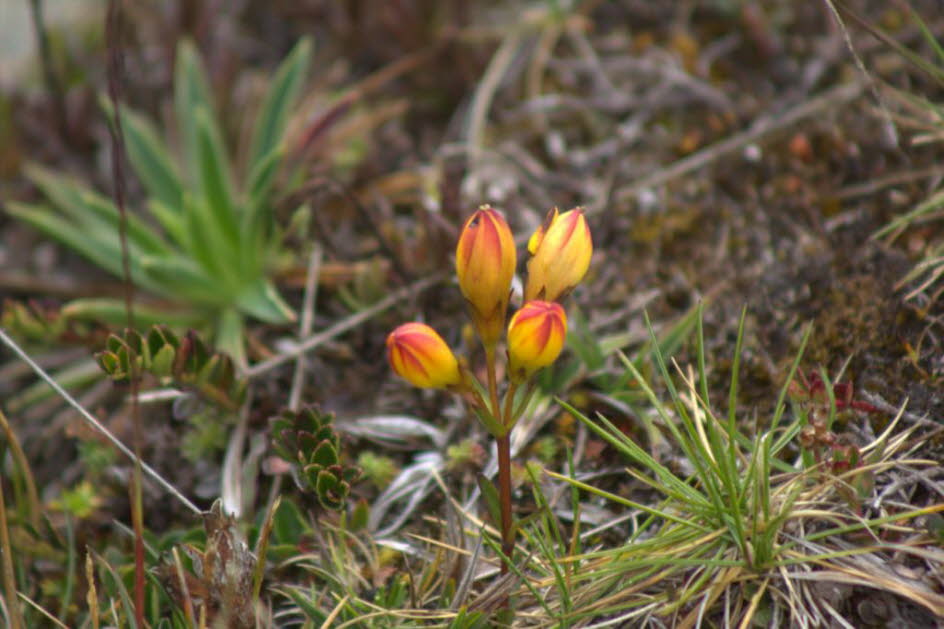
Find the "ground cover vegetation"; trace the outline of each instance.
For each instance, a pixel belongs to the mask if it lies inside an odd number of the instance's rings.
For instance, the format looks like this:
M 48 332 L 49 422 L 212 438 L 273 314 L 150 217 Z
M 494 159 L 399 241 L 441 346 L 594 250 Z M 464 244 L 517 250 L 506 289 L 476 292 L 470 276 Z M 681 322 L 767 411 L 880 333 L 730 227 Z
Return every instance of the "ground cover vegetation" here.
M 0 624 L 12 627 L 944 627 L 944 305 L 944 108 L 944 21 L 936 2 L 694 0 L 675 2 L 394 2 L 92 3 L 63 21 L 57 4 L 29 1 L 37 51 L 0 93 Z

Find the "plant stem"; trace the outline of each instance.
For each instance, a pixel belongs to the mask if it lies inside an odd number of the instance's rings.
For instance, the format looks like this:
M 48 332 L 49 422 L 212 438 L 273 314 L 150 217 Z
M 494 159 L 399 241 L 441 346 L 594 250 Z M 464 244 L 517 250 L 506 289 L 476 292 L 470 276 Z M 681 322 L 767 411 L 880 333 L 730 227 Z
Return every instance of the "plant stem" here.
M 498 457 L 498 478 L 501 527 L 502 551 L 507 559 L 501 564 L 501 575 L 509 573 L 509 566 L 514 546 L 514 534 L 512 520 L 511 489 L 510 417 L 500 408 L 497 384 L 495 356 L 495 346 L 486 346 L 486 357 L 488 380 L 488 386 L 491 403 L 492 416 L 500 422 L 506 430 L 504 434 L 496 437 L 496 441 Z M 509 390 L 508 395 L 513 396 L 514 390 Z
M 7 611 L 11 629 L 20 629 L 24 626 L 20 611 L 20 607 L 17 600 L 17 593 L 13 562 L 13 551 L 8 529 L 4 497 L 1 482 L 0 485 L 0 560 L 2 560 L 2 572 Z
M 496 371 L 496 360 L 495 345 L 485 346 L 488 384 L 488 388 L 490 399 L 490 410 L 492 417 L 499 421 L 501 421 Z
M 511 491 L 511 467 L 510 444 L 510 432 L 496 439 L 498 455 L 498 472 L 499 498 L 501 513 L 501 524 L 502 552 L 508 558 L 501 564 L 501 574 L 504 575 L 508 573 L 514 547 L 514 532 L 512 524 Z
M 4 436 L 10 449 L 11 455 L 23 478 L 26 489 L 29 522 L 36 530 L 40 530 L 40 502 L 33 475 L 26 456 L 5 415 L 0 409 L 0 431 Z

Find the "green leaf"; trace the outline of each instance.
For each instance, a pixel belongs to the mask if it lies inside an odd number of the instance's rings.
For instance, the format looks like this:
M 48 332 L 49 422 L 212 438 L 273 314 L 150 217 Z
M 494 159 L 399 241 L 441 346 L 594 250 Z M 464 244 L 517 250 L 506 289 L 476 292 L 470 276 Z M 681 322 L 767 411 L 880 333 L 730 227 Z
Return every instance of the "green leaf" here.
M 498 491 L 494 484 L 486 477 L 481 474 L 477 474 L 477 481 L 481 492 L 486 504 L 490 516 L 493 522 L 498 526 L 501 522 L 501 511 Z
M 93 553 L 99 567 L 99 578 L 102 584 L 102 589 L 107 597 L 119 598 L 126 612 L 124 619 L 128 624 L 129 629 L 138 629 L 138 625 L 132 612 L 134 605 L 126 587 L 118 572 L 102 557 Z
M 248 262 L 260 268 L 265 259 L 266 250 L 275 229 L 273 210 L 268 197 L 274 174 L 277 169 L 282 156 L 282 149 L 276 149 L 260 162 L 253 170 L 250 175 L 249 186 L 248 207 L 242 218 L 241 229 L 242 242 L 247 255 L 253 256 Z
M 291 500 L 283 499 L 275 514 L 273 524 L 273 538 L 279 544 L 298 546 L 304 535 L 310 532 L 310 528 L 300 510 Z
M 183 184 L 166 147 L 153 127 L 148 120 L 126 107 L 121 107 L 122 129 L 124 133 L 128 156 L 137 176 L 149 194 L 157 200 L 178 212 L 182 211 Z M 114 112 L 110 102 L 103 98 L 102 105 L 110 121 L 114 122 Z
M 240 366 L 245 367 L 247 360 L 245 352 L 244 332 L 245 332 L 243 317 L 233 309 L 227 308 L 221 313 L 216 330 L 215 343 L 221 350 L 228 353 Z
M 6 205 L 7 212 L 72 249 L 98 266 L 118 277 L 123 277 L 120 245 L 116 235 L 110 231 L 90 233 L 86 233 L 54 213 L 51 209 L 40 206 L 31 206 L 15 202 L 11 202 Z M 132 250 L 131 261 L 131 276 L 138 286 L 150 290 L 155 290 L 156 286 L 144 274 L 138 260 L 140 253 Z
M 197 149 L 199 180 L 199 188 L 213 218 L 212 228 L 218 231 L 223 238 L 229 251 L 239 252 L 241 243 L 236 217 L 237 209 L 233 196 L 229 162 L 224 145 L 218 131 L 212 123 L 208 109 L 201 107 L 195 112 L 197 127 Z
M 249 177 L 248 196 L 250 205 L 253 209 L 252 214 L 260 212 L 267 203 L 270 190 L 276 173 L 284 155 L 284 149 L 277 147 L 253 165 Z
M 227 296 L 219 282 L 210 278 L 189 259 L 182 257 L 145 257 L 140 260 L 141 269 L 154 291 L 172 298 L 191 301 L 194 305 L 217 306 L 226 304 Z
M 104 321 L 119 326 L 127 325 L 127 315 L 125 301 L 119 298 L 83 298 L 71 301 L 62 308 L 61 314 L 70 319 Z M 198 312 L 156 307 L 145 304 L 134 303 L 134 316 L 136 325 L 144 327 L 160 324 L 188 327 L 199 324 L 203 319 Z
M 303 84 L 308 67 L 313 43 L 309 38 L 302 38 L 280 66 L 270 87 L 255 125 L 250 153 L 250 171 L 255 171 L 261 162 L 269 157 L 280 146 L 290 110 L 296 99 Z
M 236 252 L 230 249 L 225 236 L 214 227 L 214 219 L 208 205 L 204 200 L 187 195 L 185 198 L 188 248 L 192 260 L 199 264 L 206 276 L 216 279 L 217 285 L 213 292 L 231 294 L 234 285 L 240 282 L 240 268 L 234 260 Z
M 312 464 L 316 464 L 323 467 L 327 467 L 338 464 L 339 455 L 333 444 L 329 441 L 322 441 L 310 455 L 309 460 Z
M 172 370 L 173 360 L 175 356 L 175 349 L 169 345 L 165 345 L 155 352 L 152 359 L 152 366 L 151 370 L 155 376 L 161 378 L 170 377 Z
M 197 148 L 198 128 L 196 113 L 200 108 L 210 112 L 214 111 L 208 82 L 194 44 L 187 38 L 178 43 L 175 70 L 175 106 L 178 129 L 178 137 L 183 150 L 189 178 L 195 184 L 198 171 L 198 155 Z M 220 136 L 218 129 L 215 135 Z
M 606 357 L 597 339 L 597 335 L 590 329 L 589 323 L 582 310 L 574 308 L 571 319 L 575 324 L 572 329 L 573 333 L 567 335 L 567 345 L 575 352 L 586 367 L 588 371 L 593 372 L 603 367 L 605 363 Z
M 329 470 L 324 470 L 318 473 L 315 485 L 315 491 L 321 505 L 326 509 L 341 510 L 344 506 L 350 491 L 349 484 L 341 480 Z
M 38 206 L 32 206 L 16 202 L 8 202 L 5 207 L 8 213 L 66 245 L 85 257 L 98 266 L 117 276 L 121 276 L 122 270 L 120 252 L 112 251 L 110 247 L 103 247 L 101 242 L 94 243 L 87 237 L 78 231 L 74 225 L 55 214 L 51 209 Z
M 363 498 L 357 502 L 352 510 L 348 526 L 348 530 L 354 532 L 358 532 L 366 530 L 369 519 L 369 503 Z
M 76 180 L 57 174 L 35 165 L 29 165 L 26 169 L 27 176 L 38 186 L 57 208 L 77 221 L 87 234 L 95 234 L 101 237 L 110 237 L 117 241 L 120 222 L 120 215 L 114 204 L 108 199 L 90 190 Z M 127 233 L 130 246 L 148 254 L 161 254 L 170 252 L 166 242 L 144 222 L 130 212 L 127 213 Z
M 268 280 L 260 279 L 245 290 L 236 300 L 237 307 L 243 312 L 265 322 L 275 324 L 293 323 L 296 319 L 295 313 L 281 297 L 272 283 Z
M 298 608 L 301 613 L 313 624 L 309 626 L 322 626 L 327 618 L 328 614 L 320 610 L 313 602 L 319 600 L 320 593 L 315 591 L 313 587 L 310 591 L 304 591 L 299 588 L 291 587 L 287 587 L 284 592 Z

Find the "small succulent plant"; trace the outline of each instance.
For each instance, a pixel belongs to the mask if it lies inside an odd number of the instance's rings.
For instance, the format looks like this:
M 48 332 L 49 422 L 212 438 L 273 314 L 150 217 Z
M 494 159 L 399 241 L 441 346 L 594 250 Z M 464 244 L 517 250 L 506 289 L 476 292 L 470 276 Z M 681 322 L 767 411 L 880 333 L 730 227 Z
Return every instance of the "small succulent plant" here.
M 293 465 L 293 474 L 297 484 L 304 491 L 315 493 L 319 502 L 324 509 L 339 510 L 345 506 L 352 485 L 361 475 L 360 468 L 344 465 L 341 460 L 340 440 L 333 427 L 333 415 L 322 412 L 313 405 L 296 412 L 287 410 L 272 419 L 272 436 L 274 450 L 279 457 Z
M 132 330 L 126 331 L 123 336 L 113 334 L 106 340 L 106 349 L 96 355 L 96 360 L 109 377 L 118 382 L 128 381 L 146 372 L 165 382 L 184 388 L 193 390 L 210 402 L 222 408 L 233 411 L 239 408 L 244 400 L 247 385 L 245 379 L 238 376 L 234 362 L 228 355 L 212 351 L 193 330 L 179 338 L 167 326 L 153 326 L 146 336 Z

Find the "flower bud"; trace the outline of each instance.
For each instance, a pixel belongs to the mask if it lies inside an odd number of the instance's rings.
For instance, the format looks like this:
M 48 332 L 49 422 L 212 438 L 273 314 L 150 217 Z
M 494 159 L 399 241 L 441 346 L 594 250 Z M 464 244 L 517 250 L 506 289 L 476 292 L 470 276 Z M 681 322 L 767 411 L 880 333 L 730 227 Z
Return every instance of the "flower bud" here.
M 421 323 L 413 322 L 401 325 L 388 335 L 386 342 L 388 362 L 396 373 L 415 386 L 423 388 L 444 388 L 458 385 L 463 381 L 457 359 L 442 337 L 431 327 Z
M 560 215 L 556 208 L 547 216 L 544 223 L 530 238 L 528 248 L 532 256 L 528 263 L 528 276 L 524 294 L 525 301 L 538 300 L 556 301 L 565 296 L 579 283 L 588 270 L 593 248 L 590 231 L 582 209 L 577 207 Z
M 528 301 L 512 317 L 508 327 L 507 337 L 509 364 L 509 376 L 513 381 L 520 382 L 538 370 L 553 363 L 562 351 L 566 335 L 567 323 L 564 309 L 557 302 L 537 301 Z
M 499 212 L 487 206 L 483 206 L 465 222 L 456 251 L 456 269 L 461 291 L 470 305 L 479 335 L 486 346 L 494 345 L 500 338 L 504 325 L 511 284 L 517 262 L 514 239 L 507 223 Z

